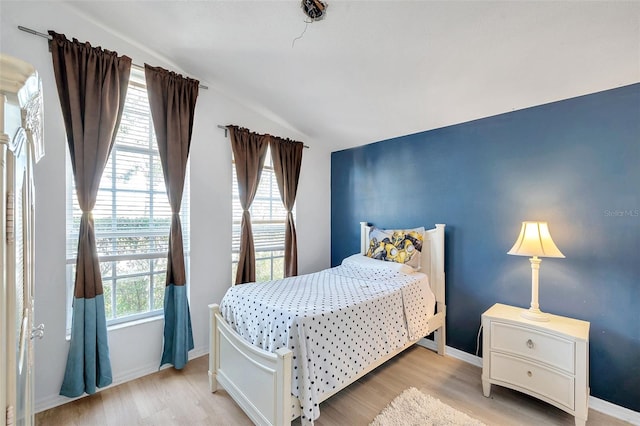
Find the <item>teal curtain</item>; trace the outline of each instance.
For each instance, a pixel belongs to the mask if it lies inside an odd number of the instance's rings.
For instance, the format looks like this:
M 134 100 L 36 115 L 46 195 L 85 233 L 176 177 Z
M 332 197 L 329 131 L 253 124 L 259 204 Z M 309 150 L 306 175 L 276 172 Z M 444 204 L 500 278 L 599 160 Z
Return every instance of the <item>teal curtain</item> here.
M 194 346 L 186 286 L 186 275 L 182 231 L 179 212 L 181 205 L 192 133 L 195 107 L 200 82 L 160 68 L 145 64 L 145 74 L 150 108 L 163 170 L 164 180 L 172 212 L 169 240 L 167 271 L 164 304 L 164 339 L 162 356 L 160 365 L 173 364 L 176 369 L 182 369 L 188 361 L 188 353 Z
M 66 368 L 60 395 L 76 398 L 84 393 L 93 394 L 97 388 L 111 384 L 112 378 L 107 336 L 102 282 L 95 237 L 92 211 L 95 205 L 99 184 L 114 143 L 121 118 L 130 75 L 131 59 L 125 56 L 118 57 L 116 53 L 93 47 L 87 42 L 70 41 L 63 35 L 48 31 L 52 38 L 50 48 L 55 76 L 66 132 L 75 182 L 77 199 L 82 212 L 80 224 L 74 291 L 71 339 Z

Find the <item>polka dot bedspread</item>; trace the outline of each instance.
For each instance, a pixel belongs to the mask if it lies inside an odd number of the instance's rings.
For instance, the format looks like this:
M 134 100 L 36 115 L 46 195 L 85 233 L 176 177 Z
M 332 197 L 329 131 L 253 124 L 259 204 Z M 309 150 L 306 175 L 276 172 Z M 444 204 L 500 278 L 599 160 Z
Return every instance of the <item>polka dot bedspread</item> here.
M 370 268 L 355 264 L 345 264 L 316 273 L 261 283 L 238 285 L 228 290 L 220 305 L 222 315 L 230 326 L 247 341 L 264 350 L 272 352 L 285 346 L 293 352 L 292 393 L 299 399 L 302 410 L 302 421 L 312 423 L 319 415 L 319 396 L 346 383 L 372 363 L 406 344 L 427 334 L 427 321 L 434 313 L 435 298 L 429 287 L 427 275 L 420 273 L 409 274 L 380 268 Z

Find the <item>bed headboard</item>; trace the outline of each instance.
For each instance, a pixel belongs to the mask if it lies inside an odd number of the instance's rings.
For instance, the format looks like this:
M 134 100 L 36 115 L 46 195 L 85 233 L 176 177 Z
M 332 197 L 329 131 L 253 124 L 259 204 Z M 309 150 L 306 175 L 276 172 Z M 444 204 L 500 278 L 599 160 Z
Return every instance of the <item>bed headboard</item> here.
M 428 275 L 431 288 L 436 297 L 436 301 L 444 305 L 445 303 L 445 284 L 444 261 L 444 250 L 445 224 L 436 224 L 434 229 L 425 229 L 421 262 L 421 269 L 420 271 Z M 365 254 L 368 249 L 369 239 L 369 233 L 373 227 L 366 222 L 360 222 L 361 226 L 361 254 Z

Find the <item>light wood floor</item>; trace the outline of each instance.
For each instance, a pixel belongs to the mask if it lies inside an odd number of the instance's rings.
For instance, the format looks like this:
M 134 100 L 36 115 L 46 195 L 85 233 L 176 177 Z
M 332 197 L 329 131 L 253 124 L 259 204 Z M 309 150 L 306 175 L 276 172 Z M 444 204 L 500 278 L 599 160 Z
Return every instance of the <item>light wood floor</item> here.
M 450 357 L 442 357 L 424 348 L 415 345 L 320 405 L 321 417 L 314 423 L 318 426 L 337 425 L 366 425 L 392 400 L 405 389 L 412 386 L 490 425 L 574 425 L 573 417 L 554 407 L 517 392 L 493 385 L 490 399 L 482 395 L 480 368 Z M 192 361 L 181 371 L 168 369 L 97 393 L 36 415 L 36 425 L 94 425 L 252 425 L 250 421 L 223 389 L 213 394 L 208 391 L 207 359 L 205 355 Z M 613 426 L 630 424 L 590 409 L 587 424 Z M 299 418 L 293 425 L 300 425 Z

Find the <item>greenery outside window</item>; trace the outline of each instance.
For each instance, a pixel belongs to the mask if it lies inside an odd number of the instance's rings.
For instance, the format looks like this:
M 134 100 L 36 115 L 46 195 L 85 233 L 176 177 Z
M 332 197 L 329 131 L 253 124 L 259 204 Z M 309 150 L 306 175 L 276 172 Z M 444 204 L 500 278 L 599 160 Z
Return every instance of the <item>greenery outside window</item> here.
M 171 211 L 165 187 L 161 163 L 154 134 L 144 78 L 144 70 L 132 67 L 131 75 L 122 118 L 114 146 L 100 182 L 96 205 L 93 211 L 97 247 L 104 289 L 105 311 L 108 326 L 163 314 L 164 293 Z M 75 276 L 78 236 L 81 211 L 78 205 L 70 160 L 67 154 L 67 248 L 66 253 L 67 275 L 67 331 L 71 329 L 71 306 Z M 186 269 L 189 274 L 189 177 L 187 173 L 181 211 Z

